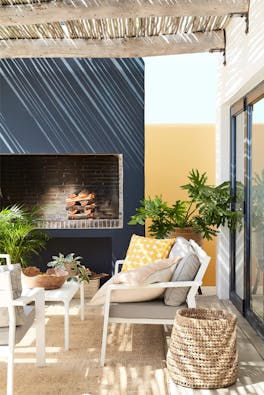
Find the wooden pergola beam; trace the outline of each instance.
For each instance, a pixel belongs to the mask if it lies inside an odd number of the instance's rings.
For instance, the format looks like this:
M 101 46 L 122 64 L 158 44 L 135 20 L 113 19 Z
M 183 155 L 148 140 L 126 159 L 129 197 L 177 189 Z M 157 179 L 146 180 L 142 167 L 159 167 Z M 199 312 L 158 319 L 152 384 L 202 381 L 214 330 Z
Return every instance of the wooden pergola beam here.
M 32 58 L 43 57 L 47 58 L 54 57 L 85 57 L 96 58 L 100 57 L 113 58 L 124 58 L 152 56 L 191 53 L 206 52 L 212 50 L 224 50 L 224 35 L 223 31 L 211 31 L 213 32 L 195 33 L 184 33 L 173 35 L 143 37 L 121 38 L 109 40 L 85 39 L 22 39 L 0 40 L 0 58 Z
M 0 25 L 5 26 L 26 25 L 78 19 L 89 19 L 131 17 L 170 16 L 221 16 L 229 14 L 244 13 L 248 12 L 249 0 L 138 0 L 140 1 L 129 0 L 67 0 L 29 4 L 9 5 L 4 5 L 0 6 Z

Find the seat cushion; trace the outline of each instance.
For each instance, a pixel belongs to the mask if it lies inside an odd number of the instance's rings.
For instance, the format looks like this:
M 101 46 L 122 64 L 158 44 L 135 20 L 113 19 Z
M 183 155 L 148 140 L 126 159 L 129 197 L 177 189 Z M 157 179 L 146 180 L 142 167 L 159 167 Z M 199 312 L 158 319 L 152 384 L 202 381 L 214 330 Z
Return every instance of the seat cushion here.
M 99 289 L 90 302 L 92 304 L 97 305 L 104 304 L 107 290 L 110 285 L 119 284 L 138 286 L 139 288 L 135 289 L 121 290 L 115 290 L 111 291 L 111 301 L 123 303 L 126 302 L 137 302 L 154 299 L 160 296 L 164 293 L 165 288 L 140 288 L 141 285 L 148 284 L 152 284 L 158 282 L 165 282 L 170 281 L 173 273 L 181 258 L 177 257 L 176 258 L 166 259 L 156 261 L 152 264 L 146 265 L 137 269 L 118 273 L 109 280 Z
M 16 343 L 20 342 L 30 327 L 31 327 L 35 317 L 35 307 L 33 306 L 25 306 L 20 308 L 23 310 L 24 321 L 23 325 L 17 326 L 16 328 L 15 343 Z M 8 345 L 8 341 L 9 327 L 3 327 L 5 328 L 0 328 L 0 345 Z
M 174 306 L 166 306 L 162 300 L 159 299 L 151 301 L 146 302 L 130 303 L 111 303 L 109 316 L 117 318 L 132 319 L 167 319 L 174 320 L 175 315 L 178 307 Z
M 176 268 L 171 280 L 176 282 L 183 281 L 193 281 L 200 267 L 200 262 L 196 254 L 191 253 L 184 257 Z M 175 288 L 167 288 L 164 295 L 164 304 L 172 306 L 179 306 L 186 302 L 187 295 L 189 291 L 190 287 L 179 287 Z
M 134 269 L 144 265 L 149 264 L 159 259 L 167 258 L 175 239 L 156 239 L 134 235 L 132 235 L 122 269 L 122 271 L 126 271 Z
M 21 275 L 21 268 L 20 264 L 13 264 L 11 265 L 0 265 L 0 272 L 9 271 L 10 275 L 13 293 L 13 298 L 16 299 L 20 297 L 22 292 Z M 8 309 L 5 307 L 1 307 L 0 310 L 0 328 L 4 327 L 8 327 L 9 323 L 9 318 Z M 22 307 L 15 307 L 16 319 L 16 325 L 23 325 L 24 321 L 24 311 Z

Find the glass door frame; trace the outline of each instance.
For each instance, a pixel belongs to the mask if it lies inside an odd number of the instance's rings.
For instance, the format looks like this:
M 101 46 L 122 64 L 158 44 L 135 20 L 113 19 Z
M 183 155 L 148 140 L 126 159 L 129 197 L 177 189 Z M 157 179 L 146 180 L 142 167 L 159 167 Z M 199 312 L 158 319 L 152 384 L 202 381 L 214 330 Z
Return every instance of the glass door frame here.
M 264 337 L 264 324 L 251 309 L 250 303 L 251 299 L 251 217 L 251 191 L 252 169 L 252 117 L 253 105 L 264 97 L 264 80 L 260 84 L 231 106 L 230 111 L 230 170 L 231 192 L 235 197 L 236 189 L 236 117 L 243 112 L 245 113 L 244 142 L 244 231 L 244 299 L 240 298 L 236 291 L 236 231 L 230 231 L 230 299 L 235 306 L 239 310 L 262 337 Z M 236 208 L 235 198 L 230 206 L 233 212 Z

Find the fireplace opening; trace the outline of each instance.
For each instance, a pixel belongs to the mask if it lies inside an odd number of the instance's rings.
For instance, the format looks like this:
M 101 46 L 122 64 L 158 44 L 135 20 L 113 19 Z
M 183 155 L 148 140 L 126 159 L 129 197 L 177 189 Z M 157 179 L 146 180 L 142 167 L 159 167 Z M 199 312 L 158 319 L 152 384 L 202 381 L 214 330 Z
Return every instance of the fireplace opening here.
M 39 228 L 52 229 L 66 229 L 79 228 L 83 229 L 94 228 L 123 228 L 123 159 L 121 154 L 99 154 L 93 155 L 89 154 L 71 155 L 62 154 L 58 155 L 40 155 L 6 154 L 0 156 L 0 202 L 2 207 L 14 204 L 21 204 L 25 207 L 30 209 L 35 206 L 40 208 L 41 218 L 38 224 Z

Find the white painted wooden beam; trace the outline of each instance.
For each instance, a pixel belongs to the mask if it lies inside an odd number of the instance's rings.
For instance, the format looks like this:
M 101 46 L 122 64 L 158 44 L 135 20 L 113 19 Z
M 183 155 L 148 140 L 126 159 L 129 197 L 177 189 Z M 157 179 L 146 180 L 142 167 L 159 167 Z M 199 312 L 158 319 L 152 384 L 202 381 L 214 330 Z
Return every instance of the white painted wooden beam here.
M 44 57 L 48 58 L 53 57 L 85 57 L 96 58 L 100 57 L 113 58 L 122 58 L 152 56 L 189 53 L 207 52 L 213 49 L 220 50 L 224 50 L 224 36 L 223 31 L 213 31 L 213 32 L 181 34 L 161 36 L 156 36 L 132 38 L 124 38 L 108 40 L 82 39 L 22 39 L 0 40 L 0 58 L 31 58 Z
M 12 5 L 4 5 L 0 6 L 0 25 L 5 26 L 34 24 L 79 19 L 133 17 L 166 16 L 217 16 L 226 15 L 232 13 L 247 13 L 249 5 L 249 0 L 137 0 L 63 0 L 40 3 Z

